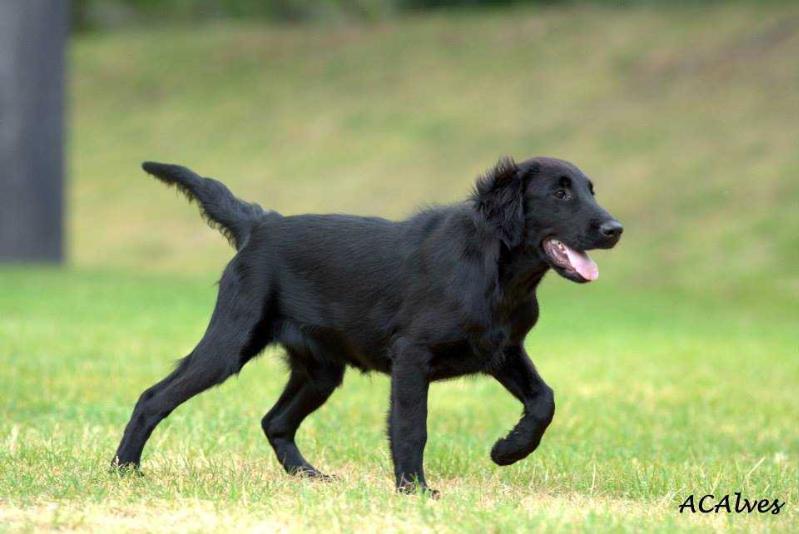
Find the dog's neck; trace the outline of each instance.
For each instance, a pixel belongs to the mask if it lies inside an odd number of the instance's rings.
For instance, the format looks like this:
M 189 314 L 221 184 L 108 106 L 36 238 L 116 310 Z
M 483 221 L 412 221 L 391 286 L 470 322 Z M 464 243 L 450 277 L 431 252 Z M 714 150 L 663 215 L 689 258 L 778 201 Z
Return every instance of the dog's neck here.
M 535 291 L 539 283 L 550 267 L 540 256 L 534 248 L 521 246 L 510 250 L 501 250 L 498 265 L 498 281 L 503 295 L 509 298 L 529 298 Z
M 549 264 L 542 258 L 536 248 L 523 243 L 510 249 L 506 246 L 497 234 L 495 229 L 482 217 L 477 215 L 472 209 L 468 207 L 467 212 L 473 223 L 476 230 L 473 239 L 477 239 L 479 243 L 478 248 L 483 251 L 484 266 L 489 270 L 495 270 L 494 277 L 489 274 L 488 278 L 495 285 L 494 289 L 495 305 L 501 308 L 506 304 L 510 304 L 514 301 L 533 298 L 536 289 L 542 278 L 550 268 Z

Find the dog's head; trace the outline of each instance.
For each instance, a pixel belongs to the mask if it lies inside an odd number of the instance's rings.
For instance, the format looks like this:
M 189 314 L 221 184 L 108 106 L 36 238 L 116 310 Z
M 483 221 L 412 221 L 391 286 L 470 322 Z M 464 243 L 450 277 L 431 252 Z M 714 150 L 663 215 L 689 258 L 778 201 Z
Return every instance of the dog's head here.
M 598 248 L 612 248 L 619 241 L 623 226 L 596 202 L 592 183 L 584 173 L 571 163 L 556 158 L 534 158 L 518 164 L 508 158 L 503 159 L 490 171 L 478 179 L 473 197 L 474 206 L 495 230 L 503 245 L 511 250 L 521 247 L 534 250 L 539 257 L 562 276 L 572 281 L 582 283 L 594 280 L 598 277 L 598 268 L 585 251 Z

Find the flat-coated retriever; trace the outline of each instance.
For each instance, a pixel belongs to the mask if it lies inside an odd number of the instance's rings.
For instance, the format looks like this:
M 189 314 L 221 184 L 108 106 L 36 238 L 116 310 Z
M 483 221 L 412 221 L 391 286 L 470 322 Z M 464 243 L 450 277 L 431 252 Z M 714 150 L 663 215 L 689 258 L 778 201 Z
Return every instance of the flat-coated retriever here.
M 263 431 L 287 473 L 325 477 L 301 455 L 294 438 L 302 421 L 324 403 L 341 382 L 347 365 L 391 375 L 389 437 L 397 488 L 403 492 L 428 491 L 423 468 L 423 453 L 426 442 L 427 395 L 430 382 L 475 373 L 490 374 L 524 405 L 523 415 L 514 429 L 492 447 L 491 459 L 500 466 L 514 463 L 535 451 L 554 414 L 553 390 L 540 378 L 522 343 L 538 317 L 536 287 L 550 268 L 571 281 L 582 283 L 597 279 L 599 269 L 584 251 L 615 246 L 621 235 L 623 226 L 595 202 L 592 182 L 574 165 L 554 158 L 534 158 L 518 164 L 506 157 L 479 179 L 468 201 L 425 210 L 399 223 L 380 218 L 339 215 L 284 216 L 234 197 L 223 184 L 176 165 L 144 162 L 144 170 L 196 200 L 209 223 L 220 230 L 238 251 L 221 276 L 215 309 L 202 339 L 168 376 L 140 396 L 114 458 L 114 466 L 138 468 L 144 445 L 159 422 L 183 402 L 239 372 L 245 364 L 272 343 L 284 347 L 290 367 L 290 378 L 277 403 L 261 420 Z

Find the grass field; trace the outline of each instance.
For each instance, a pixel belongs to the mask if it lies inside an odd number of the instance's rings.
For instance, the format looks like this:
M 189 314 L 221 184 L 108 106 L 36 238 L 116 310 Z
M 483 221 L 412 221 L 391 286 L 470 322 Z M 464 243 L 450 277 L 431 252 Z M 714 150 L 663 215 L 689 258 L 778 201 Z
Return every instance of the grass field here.
M 277 397 L 287 375 L 276 354 L 266 354 L 229 382 L 181 407 L 159 428 L 145 453 L 145 477 L 122 479 L 107 473 L 107 466 L 137 394 L 168 371 L 174 359 L 187 351 L 202 333 L 215 292 L 211 282 L 164 276 L 118 276 L 114 274 L 4 271 L 7 289 L 0 295 L 3 409 L 0 493 L 4 498 L 0 520 L 17 525 L 109 528 L 139 526 L 194 529 L 286 526 L 297 529 L 489 530 L 659 528 L 663 530 L 720 527 L 791 529 L 796 523 L 799 400 L 795 394 L 799 373 L 794 327 L 799 315 L 786 306 L 732 312 L 722 303 L 686 301 L 672 295 L 619 293 L 606 287 L 571 288 L 551 279 L 543 296 L 544 316 L 527 347 L 557 394 L 558 414 L 540 449 L 527 460 L 509 468 L 497 468 L 488 457 L 489 448 L 518 418 L 520 407 L 498 385 L 484 378 L 439 384 L 432 388 L 427 470 L 431 483 L 444 494 L 438 502 L 394 495 L 384 426 L 388 379 L 350 372 L 341 391 L 302 427 L 299 441 L 309 459 L 341 478 L 331 484 L 292 480 L 283 474 L 260 431 L 260 417 Z M 681 516 L 676 507 L 690 494 L 737 492 L 753 497 L 777 498 L 790 504 L 779 516 Z M 584 324 L 584 335 L 574 337 L 573 324 Z
M 362 26 L 282 28 L 239 24 L 87 35 L 75 40 L 71 51 L 70 265 L 62 270 L 20 266 L 0 270 L 0 529 L 176 530 L 559 531 L 723 530 L 796 531 L 799 496 L 799 348 L 797 341 L 799 282 L 799 120 L 799 6 L 732 4 L 709 7 L 610 9 L 582 7 L 447 14 Z M 473 177 L 501 155 L 551 154 L 575 160 L 595 179 L 599 200 L 626 223 L 619 249 L 595 254 L 603 276 L 595 285 L 577 286 L 551 275 L 542 286 L 542 319 L 527 344 L 542 374 L 556 391 L 557 415 L 538 452 L 510 468 L 497 468 L 488 457 L 490 446 L 517 421 L 521 407 L 489 378 L 452 381 L 432 387 L 427 467 L 429 483 L 444 494 L 440 501 L 394 495 L 385 428 L 388 379 L 349 372 L 343 388 L 300 429 L 298 441 L 307 457 L 339 480 L 324 484 L 284 476 L 260 431 L 259 419 L 277 398 L 287 374 L 276 351 L 267 353 L 229 382 L 180 408 L 158 428 L 144 454 L 144 477 L 119 478 L 106 469 L 136 397 L 190 350 L 203 331 L 215 296 L 214 280 L 231 253 L 221 237 L 203 225 L 194 208 L 137 170 L 142 159 L 172 159 L 223 179 L 239 194 L 285 213 L 339 211 L 400 217 L 422 203 L 455 201 L 467 193 Z M 678 505 L 689 495 L 736 493 L 788 502 L 780 515 L 679 514 Z

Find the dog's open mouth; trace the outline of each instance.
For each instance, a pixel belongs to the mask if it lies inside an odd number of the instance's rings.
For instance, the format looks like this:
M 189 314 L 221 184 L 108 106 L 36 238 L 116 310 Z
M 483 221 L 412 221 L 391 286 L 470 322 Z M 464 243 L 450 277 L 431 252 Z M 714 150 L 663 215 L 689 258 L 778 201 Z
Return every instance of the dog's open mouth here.
M 559 240 L 554 238 L 548 238 L 543 241 L 542 248 L 553 266 L 562 275 L 572 280 L 579 282 L 588 282 L 596 280 L 599 275 L 598 265 L 583 251 L 578 251 L 569 247 Z

